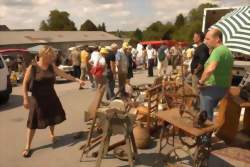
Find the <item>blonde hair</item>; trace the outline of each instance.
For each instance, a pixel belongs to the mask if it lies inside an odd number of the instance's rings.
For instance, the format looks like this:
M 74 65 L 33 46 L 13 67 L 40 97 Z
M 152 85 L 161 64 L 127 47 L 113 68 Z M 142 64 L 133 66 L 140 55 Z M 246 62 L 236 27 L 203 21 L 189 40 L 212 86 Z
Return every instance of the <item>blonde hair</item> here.
M 55 56 L 54 50 L 49 46 L 46 45 L 39 50 L 39 55 L 37 56 L 42 57 L 49 54 L 50 55 Z

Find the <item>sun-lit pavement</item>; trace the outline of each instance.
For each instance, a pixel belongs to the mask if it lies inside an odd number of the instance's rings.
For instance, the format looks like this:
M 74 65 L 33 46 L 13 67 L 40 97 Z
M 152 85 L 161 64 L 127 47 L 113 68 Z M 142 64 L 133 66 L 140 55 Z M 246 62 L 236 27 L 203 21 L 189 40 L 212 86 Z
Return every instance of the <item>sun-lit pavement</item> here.
M 0 167 L 73 167 L 84 166 L 88 167 L 95 166 L 95 158 L 88 158 L 86 162 L 79 162 L 80 154 L 79 148 L 86 138 L 88 134 L 84 133 L 82 139 L 75 139 L 74 137 L 77 133 L 87 129 L 83 121 L 83 112 L 94 98 L 94 90 L 90 89 L 78 90 L 78 86 L 77 83 L 60 83 L 55 86 L 59 97 L 67 114 L 67 120 L 58 126 L 56 128 L 56 135 L 59 136 L 58 144 L 52 145 L 48 135 L 48 129 L 41 130 L 37 130 L 32 146 L 34 150 L 31 158 L 25 159 L 21 156 L 25 143 L 26 127 L 26 122 L 28 114 L 28 111 L 23 108 L 22 103 L 22 90 L 20 86 L 13 88 L 13 92 L 8 104 L 0 107 Z M 156 154 L 156 142 L 155 142 L 152 149 L 144 150 L 139 150 L 140 153 L 137 161 L 138 166 L 153 166 L 165 156 Z M 154 79 L 153 77 L 150 78 L 146 77 L 146 71 L 137 71 L 132 81 L 133 84 L 152 83 Z M 102 166 L 114 167 L 127 165 L 129 163 L 113 158 L 103 160 Z M 88 83 L 85 87 L 91 87 Z M 113 140 L 117 140 L 118 137 L 114 137 Z

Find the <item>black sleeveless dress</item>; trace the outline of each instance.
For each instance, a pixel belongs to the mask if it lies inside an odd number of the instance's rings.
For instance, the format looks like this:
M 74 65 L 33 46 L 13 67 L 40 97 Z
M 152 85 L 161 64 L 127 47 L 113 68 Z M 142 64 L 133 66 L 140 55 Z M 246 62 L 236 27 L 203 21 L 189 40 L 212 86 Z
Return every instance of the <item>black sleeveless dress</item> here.
M 60 123 L 66 120 L 65 112 L 59 99 L 56 93 L 54 87 L 55 79 L 55 75 L 52 64 L 49 66 L 47 70 L 45 70 L 41 69 L 38 65 L 32 65 L 35 66 L 35 78 L 33 83 L 32 96 L 30 100 L 30 109 L 27 123 L 27 127 L 31 129 L 43 129 L 47 127 L 48 126 L 52 126 Z

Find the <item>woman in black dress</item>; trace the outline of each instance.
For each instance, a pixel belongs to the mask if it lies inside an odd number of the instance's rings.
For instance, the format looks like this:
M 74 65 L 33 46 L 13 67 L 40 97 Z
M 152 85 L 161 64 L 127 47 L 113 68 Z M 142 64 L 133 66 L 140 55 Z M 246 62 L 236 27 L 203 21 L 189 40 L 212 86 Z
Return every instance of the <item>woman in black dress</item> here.
M 46 46 L 39 51 L 39 61 L 29 66 L 26 72 L 23 83 L 23 100 L 24 98 L 23 104 L 26 109 L 29 109 L 29 114 L 27 124 L 27 141 L 25 149 L 23 152 L 23 157 L 29 157 L 31 154 L 30 148 L 33 137 L 36 129 L 44 129 L 49 126 L 50 132 L 50 136 L 53 143 L 55 141 L 54 128 L 55 125 L 60 123 L 66 120 L 65 112 L 57 95 L 54 88 L 55 79 L 56 75 L 60 76 L 66 79 L 79 82 L 80 85 L 84 85 L 83 81 L 65 73 L 59 69 L 53 64 L 55 57 L 53 49 L 47 46 Z M 32 95 L 31 97 L 28 97 L 28 89 L 31 91 Z

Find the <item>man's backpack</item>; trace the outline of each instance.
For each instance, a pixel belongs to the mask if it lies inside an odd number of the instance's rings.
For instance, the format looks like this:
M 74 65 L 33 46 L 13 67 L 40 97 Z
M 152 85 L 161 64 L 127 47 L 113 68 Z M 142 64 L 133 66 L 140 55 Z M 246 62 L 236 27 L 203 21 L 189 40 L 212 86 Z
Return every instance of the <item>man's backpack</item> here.
M 158 57 L 159 61 L 161 62 L 165 60 L 166 56 L 163 49 L 159 52 Z

